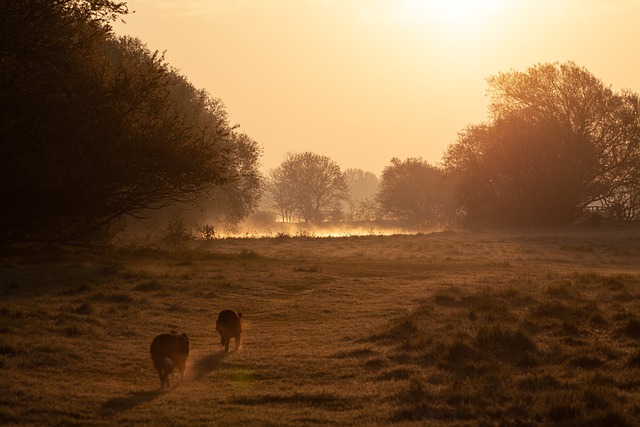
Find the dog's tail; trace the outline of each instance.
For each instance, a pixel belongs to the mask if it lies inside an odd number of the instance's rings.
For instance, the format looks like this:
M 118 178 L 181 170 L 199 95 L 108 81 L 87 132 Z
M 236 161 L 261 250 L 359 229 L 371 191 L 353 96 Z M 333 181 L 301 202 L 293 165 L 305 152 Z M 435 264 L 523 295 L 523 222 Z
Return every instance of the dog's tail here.
M 175 364 L 173 360 L 169 357 L 165 357 L 163 361 L 163 363 L 165 370 L 170 371 L 171 371 L 175 368 Z

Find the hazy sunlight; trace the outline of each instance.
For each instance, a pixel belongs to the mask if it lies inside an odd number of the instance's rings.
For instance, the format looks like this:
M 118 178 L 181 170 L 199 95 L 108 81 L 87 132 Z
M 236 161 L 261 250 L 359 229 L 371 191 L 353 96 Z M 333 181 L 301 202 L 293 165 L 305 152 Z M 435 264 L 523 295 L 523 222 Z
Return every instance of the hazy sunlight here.
M 218 1 L 202 0 L 127 0 L 130 9 L 136 12 L 113 24 L 118 33 L 140 37 L 152 50 L 165 51 L 168 62 L 183 72 L 198 87 L 202 87 L 223 100 L 232 121 L 264 147 L 263 172 L 278 166 L 287 152 L 306 150 L 328 156 L 345 168 L 358 168 L 380 174 L 392 158 L 422 157 L 435 164 L 465 126 L 487 119 L 486 77 L 511 69 L 523 69 L 537 63 L 571 60 L 589 69 L 605 82 L 638 91 L 640 56 L 619 54 L 629 50 L 638 36 L 637 16 L 640 11 L 639 1 L 517 0 L 281 0 L 275 1 L 253 0 Z
M 469 33 L 484 25 L 498 13 L 506 0 L 434 0 L 430 1 L 412 0 L 405 0 L 395 4 L 392 16 L 398 21 L 402 23 L 414 22 L 421 23 L 427 22 L 458 31 Z

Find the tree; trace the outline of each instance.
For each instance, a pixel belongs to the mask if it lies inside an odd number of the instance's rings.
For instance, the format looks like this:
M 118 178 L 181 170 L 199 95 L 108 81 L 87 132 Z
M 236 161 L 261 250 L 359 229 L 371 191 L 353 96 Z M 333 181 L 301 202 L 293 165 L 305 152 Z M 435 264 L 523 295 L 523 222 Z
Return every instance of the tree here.
M 291 222 L 295 220 L 297 202 L 296 185 L 293 175 L 281 165 L 269 172 L 269 177 L 266 186 L 266 191 L 270 200 L 269 201 L 271 206 L 279 216 L 283 222 Z
M 71 177 L 80 182 L 86 177 L 79 169 L 87 164 L 77 160 L 77 154 L 87 146 L 86 140 L 92 137 L 94 118 L 100 115 L 103 97 L 95 84 L 94 74 L 101 64 L 97 47 L 109 34 L 108 22 L 116 15 L 126 11 L 123 7 L 112 2 L 63 0 L 19 0 L 4 5 L 0 20 L 2 36 L 0 46 L 0 112 L 0 132 L 3 136 L 3 143 L 0 148 L 0 197 L 4 204 L 12 207 L 3 212 L 4 219 L 0 224 L 0 240 L 30 237 L 56 232 L 62 234 L 68 226 L 60 218 L 73 216 L 71 205 L 53 207 L 58 201 L 78 203 L 76 187 L 69 185 Z
M 599 154 L 602 159 L 599 164 L 600 174 L 593 179 L 597 190 L 593 201 L 600 204 L 604 209 L 604 213 L 613 219 L 632 221 L 640 219 L 640 97 L 636 94 L 629 91 L 623 91 L 619 97 L 619 103 L 610 123 L 607 132 L 612 137 L 609 139 L 618 139 L 618 143 L 602 147 Z
M 349 191 L 349 195 L 346 201 L 349 211 L 351 220 L 368 220 L 373 219 L 371 205 L 374 198 L 378 191 L 379 183 L 378 177 L 375 174 L 359 169 L 350 168 L 345 171 L 345 178 Z
M 413 226 L 417 226 L 442 220 L 445 218 L 445 177 L 440 169 L 419 158 L 409 158 L 403 161 L 397 158 L 393 158 L 390 165 L 385 168 L 382 174 L 379 192 L 377 198 L 382 213 L 396 220 L 402 221 Z
M 228 230 L 235 230 L 240 222 L 254 212 L 261 197 L 264 185 L 264 176 L 256 169 L 262 150 L 258 143 L 245 134 L 232 132 L 233 150 L 229 150 L 229 160 L 236 165 L 235 174 L 226 184 L 214 186 L 203 193 L 197 203 L 205 224 L 220 226 Z
M 338 165 L 328 157 L 308 152 L 302 153 L 288 153 L 280 166 L 270 172 L 270 181 L 267 187 L 271 198 L 272 206 L 281 216 L 284 221 L 291 220 L 297 217 L 305 222 L 319 223 L 326 219 L 329 215 L 340 209 L 340 204 L 348 196 L 348 189 L 345 178 Z
M 451 175 L 456 178 L 456 195 L 463 207 L 467 221 L 497 224 L 514 224 L 529 225 L 558 223 L 572 217 L 579 201 L 575 189 L 581 179 L 580 174 L 570 175 L 571 168 L 563 169 L 562 165 L 569 155 L 561 151 L 562 147 L 553 128 L 530 124 L 523 118 L 514 116 L 497 120 L 491 125 L 470 126 L 460 134 L 458 144 L 450 148 L 445 158 Z
M 491 122 L 481 125 L 471 126 L 461 132 L 457 143 L 448 149 L 444 162 L 447 172 L 455 179 L 460 205 L 468 220 L 506 224 L 569 224 L 575 220 L 589 203 L 602 198 L 608 199 L 623 188 L 631 171 L 638 169 L 638 119 L 637 98 L 629 93 L 616 94 L 586 70 L 571 62 L 563 64 L 541 64 L 522 72 L 502 73 L 489 79 Z
M 75 239 L 103 228 L 124 215 L 145 216 L 147 211 L 178 202 L 194 202 L 203 191 L 233 183 L 255 174 L 257 163 L 256 156 L 242 157 L 242 143 L 229 124 L 222 102 L 205 91 L 196 89 L 165 62 L 161 53 L 149 51 L 138 39 L 114 37 L 107 22 L 123 11 L 123 6 L 108 1 L 72 0 L 22 1 L 13 2 L 2 19 L 14 32 L 0 47 L 0 109 L 7 112 L 0 120 L 0 133 L 5 139 L 0 150 L 0 198 L 11 208 L 0 225 L 0 241 L 29 239 L 55 241 Z

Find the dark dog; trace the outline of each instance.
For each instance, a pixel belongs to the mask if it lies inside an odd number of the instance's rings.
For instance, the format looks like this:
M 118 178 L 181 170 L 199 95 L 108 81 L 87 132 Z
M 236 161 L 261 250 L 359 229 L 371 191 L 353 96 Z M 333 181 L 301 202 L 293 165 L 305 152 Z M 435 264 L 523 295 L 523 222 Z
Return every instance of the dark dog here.
M 225 352 L 229 351 L 230 338 L 234 338 L 236 351 L 238 351 L 240 347 L 242 328 L 242 313 L 237 313 L 232 310 L 222 310 L 219 315 L 216 324 L 216 330 L 221 334 L 221 345 L 225 347 Z
M 155 367 L 159 375 L 161 389 L 170 387 L 169 376 L 177 366 L 180 373 L 181 380 L 185 370 L 185 366 L 189 353 L 189 339 L 186 334 L 174 331 L 170 331 L 172 332 L 159 335 L 152 341 L 150 349 L 151 356 Z

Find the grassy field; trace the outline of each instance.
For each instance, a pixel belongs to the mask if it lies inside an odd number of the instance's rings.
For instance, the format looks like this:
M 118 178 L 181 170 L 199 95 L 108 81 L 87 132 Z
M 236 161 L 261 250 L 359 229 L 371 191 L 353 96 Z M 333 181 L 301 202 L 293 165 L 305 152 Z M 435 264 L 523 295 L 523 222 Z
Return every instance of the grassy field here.
M 640 230 L 605 228 L 507 232 L 446 232 L 411 236 L 316 238 L 229 239 L 201 242 L 176 250 L 133 248 L 95 252 L 71 250 L 14 251 L 1 255 L 0 274 L 0 424 L 31 425 L 303 426 L 308 425 L 594 425 L 639 426 L 640 422 Z M 162 391 L 148 351 L 153 336 L 173 329 L 187 332 L 192 342 L 186 378 L 173 380 L 173 388 Z M 244 313 L 243 348 L 238 352 L 222 353 L 214 323 L 219 311 L 228 308 Z

